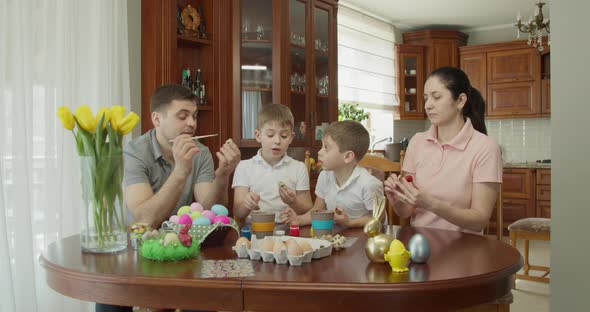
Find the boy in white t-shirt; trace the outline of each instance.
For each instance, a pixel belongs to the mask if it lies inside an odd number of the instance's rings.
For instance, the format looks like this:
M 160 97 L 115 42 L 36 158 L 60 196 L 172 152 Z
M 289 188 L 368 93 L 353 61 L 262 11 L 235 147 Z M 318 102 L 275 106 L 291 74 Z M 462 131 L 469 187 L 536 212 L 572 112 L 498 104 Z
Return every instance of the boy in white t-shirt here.
M 359 166 L 358 163 L 368 150 L 370 138 L 366 129 L 358 122 L 347 120 L 332 123 L 325 131 L 322 140 L 323 144 L 322 148 L 318 153 L 318 157 L 322 162 L 323 171 L 319 175 L 316 187 L 316 200 L 312 210 L 335 210 L 334 220 L 338 224 L 345 227 L 362 227 L 372 218 L 373 200 L 374 192 L 380 199 L 383 195 L 383 183 L 373 176 L 365 169 Z M 301 225 L 307 225 L 311 223 L 311 213 L 299 214 L 291 209 L 286 209 L 281 216 L 281 221 Z
M 293 211 L 301 214 L 307 212 L 312 206 L 309 183 L 309 177 L 305 164 L 288 156 L 286 152 L 293 139 L 295 134 L 293 130 L 294 118 L 289 108 L 281 104 L 268 104 L 263 107 L 258 114 L 258 124 L 255 130 L 255 138 L 261 146 L 256 155 L 250 159 L 241 161 L 236 168 L 233 179 L 234 197 L 234 216 L 244 220 L 252 211 L 257 210 L 275 212 L 275 221 L 280 222 L 280 214 L 288 207 Z

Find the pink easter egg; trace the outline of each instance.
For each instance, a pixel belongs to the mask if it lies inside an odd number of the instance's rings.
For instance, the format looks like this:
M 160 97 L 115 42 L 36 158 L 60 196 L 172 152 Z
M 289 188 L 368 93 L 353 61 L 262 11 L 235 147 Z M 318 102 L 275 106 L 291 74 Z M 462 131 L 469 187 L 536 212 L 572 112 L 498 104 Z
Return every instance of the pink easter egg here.
M 197 211 L 202 212 L 204 209 L 202 205 L 201 204 L 197 202 L 193 202 L 190 206 L 190 211 L 192 212 Z
M 179 221 L 180 217 L 177 215 L 172 215 L 169 220 L 170 222 L 175 223 L 179 223 Z
M 223 215 L 220 215 L 215 217 L 214 218 L 212 222 L 213 223 L 215 223 L 220 222 L 224 224 L 229 224 L 230 222 L 229 218 L 228 217 Z
M 212 222 L 215 216 L 215 213 L 209 210 L 204 210 L 201 214 L 201 216 L 209 218 Z
M 180 215 L 178 222 L 180 224 L 192 224 L 192 220 L 190 216 L 191 215 L 185 214 L 181 216 Z

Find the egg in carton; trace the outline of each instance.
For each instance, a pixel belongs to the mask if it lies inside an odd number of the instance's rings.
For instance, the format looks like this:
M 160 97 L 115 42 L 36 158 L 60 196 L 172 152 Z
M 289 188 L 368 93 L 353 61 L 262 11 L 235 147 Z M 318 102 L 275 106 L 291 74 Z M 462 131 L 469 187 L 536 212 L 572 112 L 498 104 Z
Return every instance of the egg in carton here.
M 249 256 L 248 250 L 252 249 L 251 248 L 251 243 L 248 239 L 244 237 L 240 237 L 236 242 L 235 246 L 231 247 L 237 254 L 239 259 L 240 258 L 248 258 Z
M 279 240 L 274 242 L 273 251 L 275 261 L 279 264 L 284 264 L 288 263 L 287 251 L 287 247 L 283 241 Z
M 262 241 L 260 248 L 260 252 L 263 262 L 272 262 L 275 260 L 274 251 L 274 238 L 270 237 L 265 237 Z

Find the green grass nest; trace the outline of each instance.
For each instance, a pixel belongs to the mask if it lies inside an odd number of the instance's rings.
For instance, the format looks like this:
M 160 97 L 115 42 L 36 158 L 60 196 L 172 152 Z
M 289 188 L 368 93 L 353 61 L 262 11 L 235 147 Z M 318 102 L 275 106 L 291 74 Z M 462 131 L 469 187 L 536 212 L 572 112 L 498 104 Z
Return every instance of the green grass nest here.
M 186 247 L 179 243 L 175 245 L 170 244 L 165 246 L 160 243 L 160 239 L 149 239 L 143 242 L 140 251 L 140 255 L 145 258 L 152 260 L 161 261 L 178 261 L 190 258 L 194 258 L 198 255 L 200 248 L 200 244 L 194 240 L 190 247 Z

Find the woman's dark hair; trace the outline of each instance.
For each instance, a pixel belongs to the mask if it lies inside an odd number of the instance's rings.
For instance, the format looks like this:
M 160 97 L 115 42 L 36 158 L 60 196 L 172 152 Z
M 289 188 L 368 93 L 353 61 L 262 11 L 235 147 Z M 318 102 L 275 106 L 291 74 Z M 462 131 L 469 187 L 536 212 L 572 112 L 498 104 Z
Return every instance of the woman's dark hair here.
M 428 77 L 429 78 L 435 76 L 440 80 L 451 93 L 454 100 L 457 100 L 462 93 L 466 94 L 467 100 L 463 107 L 462 112 L 464 118 L 469 118 L 475 130 L 487 135 L 487 131 L 484 119 L 485 107 L 485 103 L 479 91 L 471 86 L 470 82 L 466 74 L 461 69 L 454 67 L 442 67 L 433 71 Z

